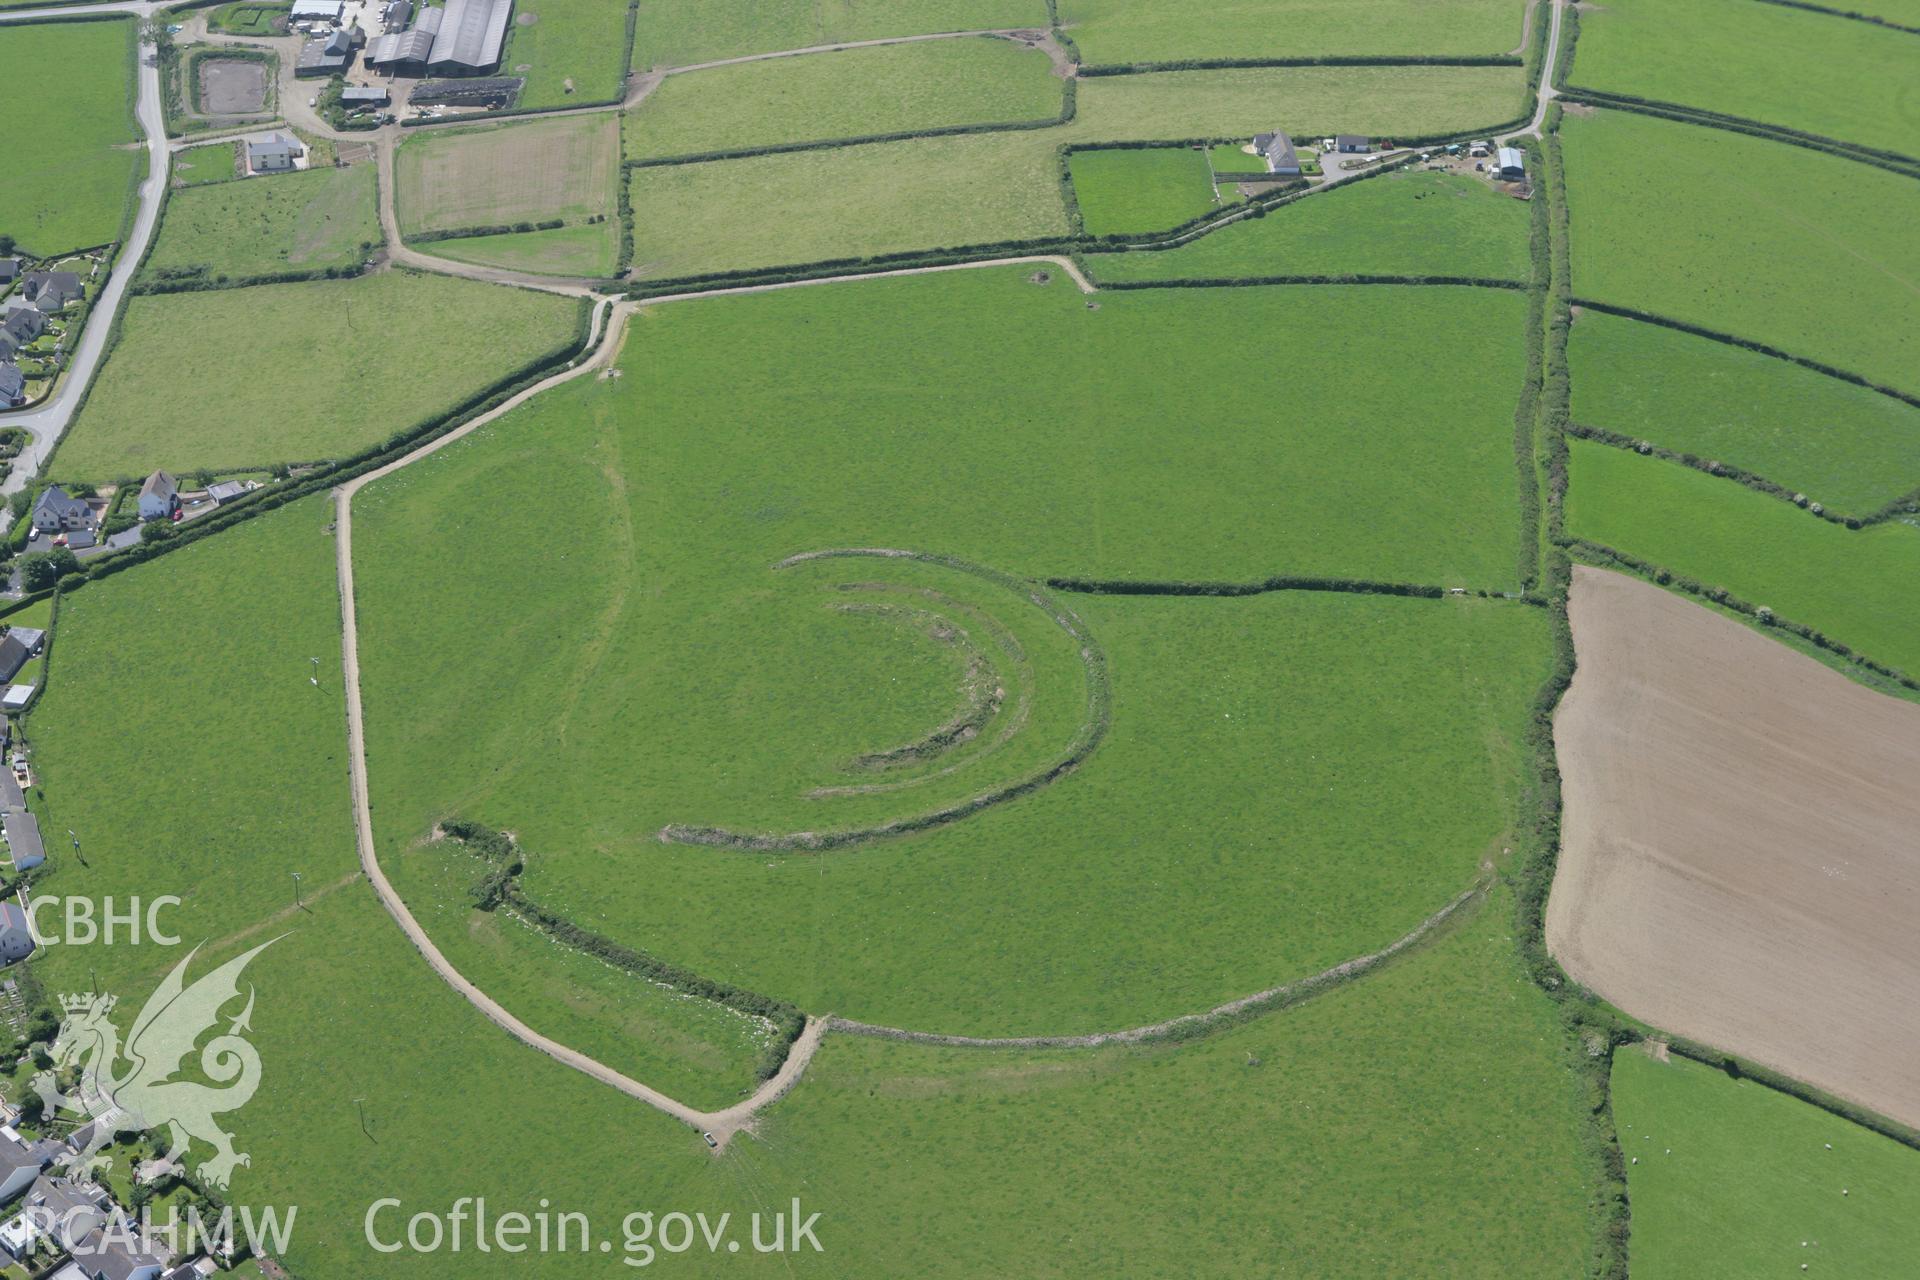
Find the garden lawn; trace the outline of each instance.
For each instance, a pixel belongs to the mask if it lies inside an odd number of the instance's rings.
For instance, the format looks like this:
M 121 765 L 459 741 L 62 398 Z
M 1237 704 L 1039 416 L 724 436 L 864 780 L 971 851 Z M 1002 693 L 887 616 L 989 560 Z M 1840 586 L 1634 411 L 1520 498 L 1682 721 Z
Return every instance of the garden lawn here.
M 1067 596 L 1112 673 L 1110 734 L 1079 769 L 1035 793 L 924 835 L 798 858 L 659 842 L 667 824 L 832 832 L 919 814 L 1016 780 L 1063 754 L 1085 705 L 1080 651 L 1020 594 L 945 569 L 848 561 L 773 572 L 779 558 L 835 545 L 927 549 L 1015 573 L 1244 580 L 1280 570 L 1454 582 L 1509 579 L 1519 528 L 1510 413 L 1486 389 L 1521 381 L 1524 299 L 1492 290 L 1317 288 L 1147 292 L 1104 297 L 1097 312 L 1062 277 L 1036 286 L 1023 266 L 657 306 L 634 319 L 616 380 L 581 379 L 364 492 L 356 505 L 356 557 L 379 840 L 399 850 L 451 814 L 519 833 L 534 900 L 635 947 L 814 1010 L 988 1034 L 1097 1029 L 1200 1008 L 1373 949 L 1413 927 L 1505 848 L 1526 707 L 1546 669 L 1544 617 L 1509 602 L 1288 593 L 1231 601 Z M 907 740 L 951 714 L 955 678 L 899 634 L 833 612 L 834 583 L 896 580 L 951 601 L 977 635 L 1012 627 L 1026 658 L 1003 685 L 1035 692 L 1010 744 L 960 770 L 887 792 L 825 796 L 851 754 Z M 1394 379 L 1357 380 L 1346 397 L 1301 400 L 1277 393 L 1293 374 L 1265 354 L 1309 345 L 1356 369 L 1397 358 L 1481 369 L 1403 413 Z M 473 583 L 524 583 L 505 618 Z M 552 536 L 552 493 L 568 494 L 577 537 Z M 723 900 L 728 912 L 690 912 L 685 903 Z
M 620 100 L 626 89 L 628 6 L 606 0 L 529 0 L 515 8 L 499 73 L 523 76 L 526 82 L 514 106 L 524 109 L 549 109 Z
M 1893 173 L 1795 146 L 1628 113 L 1605 112 L 1565 118 L 1563 134 L 1571 219 L 1574 294 L 1639 309 L 1764 343 L 1914 393 L 1920 389 L 1920 239 L 1910 232 L 1920 219 L 1920 184 Z M 1687 157 L 1684 172 L 1657 160 L 1674 154 Z
M 415 245 L 419 251 L 450 260 L 547 275 L 608 277 L 614 273 L 618 260 L 619 224 L 611 219 L 600 223 L 572 225 L 554 229 L 432 241 Z
M 1899 521 L 1856 531 L 1819 519 L 1783 501 L 1687 467 L 1590 442 L 1574 440 L 1567 503 L 1568 531 L 1772 609 L 1781 618 L 1805 624 L 1873 659 L 1911 674 L 1920 671 L 1920 530 Z
M 400 434 L 578 340 L 581 304 L 569 299 L 434 275 L 389 271 L 351 279 L 129 298 L 121 335 L 52 465 L 63 478 L 136 478 L 162 467 L 177 473 L 340 456 Z
M 489 867 L 458 844 L 438 843 L 409 849 L 392 858 L 386 870 L 413 913 L 460 972 L 535 1029 L 697 1108 L 721 1109 L 748 1095 L 756 1083 L 755 1067 L 778 1037 L 768 1023 L 698 997 L 680 993 L 553 941 L 506 907 L 480 912 L 469 895 Z
M 1526 281 L 1530 273 L 1528 208 L 1473 176 L 1399 170 L 1298 200 L 1259 218 L 1240 220 L 1172 250 L 1088 255 L 1085 264 L 1098 281 L 1142 281 L 1328 274 L 1445 275 Z
M 1380 134 L 1430 129 L 1466 129 L 1511 117 L 1520 106 L 1521 78 L 1514 68 L 1373 68 L 1245 69 L 1096 78 L 1080 83 L 1075 121 L 1059 128 L 913 140 L 632 171 L 630 176 L 636 243 L 634 278 L 657 279 L 1015 239 L 1052 238 L 1068 231 L 1059 180 L 1059 147 L 1069 143 L 1244 136 L 1270 126 L 1275 115 Z
M 130 18 L 0 26 L 0 78 L 10 103 L 6 127 L 0 133 L 0 234 L 12 236 L 29 254 L 45 258 L 118 240 L 131 203 L 133 184 L 146 167 L 132 115 L 135 24 Z
M 55 945 L 31 962 L 50 993 L 99 989 L 121 997 L 114 1020 L 124 1034 L 157 982 L 199 944 L 188 978 L 277 937 L 244 973 L 255 994 L 248 1036 L 263 1064 L 258 1094 L 220 1118 L 252 1163 L 236 1172 L 228 1197 L 236 1205 L 299 1205 L 286 1265 L 301 1273 L 451 1277 L 524 1275 L 524 1259 L 446 1253 L 375 1255 L 362 1232 L 369 1205 L 382 1195 L 444 1206 L 476 1193 L 535 1210 L 542 1195 L 616 1224 L 630 1194 L 671 1197 L 678 1177 L 710 1161 L 695 1135 L 677 1123 L 507 1038 L 434 975 L 358 875 L 349 808 L 331 503 L 315 496 L 66 595 L 61 606 L 54 675 L 31 723 L 39 782 L 32 799 L 49 834 L 72 826 L 85 842 L 84 866 L 52 839 L 45 892 L 126 903 L 178 896 L 157 918 L 182 944 Z M 541 1261 L 542 1276 L 604 1276 L 605 1258 L 556 1254 Z M 503 1144 L 503 1124 L 532 1108 L 541 1118 Z M 196 1142 L 192 1163 L 212 1153 Z
M 1087 233 L 1094 235 L 1121 235 L 1147 233 L 1180 225 L 1215 209 L 1218 203 L 1205 154 L 1190 147 L 1077 151 L 1069 160 L 1076 201 Z
M 1516 0 L 1387 0 L 1358 13 L 1342 0 L 1059 0 L 1059 18 L 1087 64 L 1162 62 L 1196 59 L 1247 59 L 1328 56 L 1472 56 L 1514 53 L 1521 42 L 1524 6 Z
M 1805 494 L 1835 511 L 1865 516 L 1920 486 L 1920 410 L 1893 398 L 1772 357 L 1655 325 L 1588 310 L 1575 321 L 1569 346 L 1574 421 L 1611 430 L 1707 460 L 1733 465 Z
M 171 169 L 172 182 L 177 187 L 199 186 L 236 180 L 239 176 L 237 168 L 239 143 L 223 142 L 190 148 L 174 154 Z
M 170 196 L 160 236 L 143 267 L 143 281 L 190 276 L 202 279 L 245 278 L 289 271 L 319 272 L 357 267 L 381 240 L 376 204 L 376 168 L 370 163 L 183 188 Z
M 1691 106 L 1911 156 L 1920 156 L 1920 97 L 1910 91 L 1917 67 L 1912 35 L 1771 3 L 1756 9 L 1747 0 L 1611 0 L 1582 13 L 1572 83 L 1598 90 Z
M 1049 25 L 1045 0 L 892 0 L 884 5 L 860 5 L 837 0 L 658 0 L 640 6 L 633 61 L 636 67 L 672 67 L 755 54 L 856 41 L 949 32 L 1021 28 L 1042 31 Z
M 1055 119 L 1061 111 L 1064 88 L 1044 52 L 998 38 L 961 38 L 849 49 L 841 52 L 730 65 L 666 78 L 625 120 L 625 154 L 636 159 L 973 125 Z
M 613 216 L 620 169 L 618 117 L 612 112 L 484 126 L 472 129 L 415 131 L 400 144 L 396 157 L 398 213 L 403 233 L 496 226 L 560 219 L 576 224 L 593 215 Z
M 1734 1077 L 1676 1056 L 1663 1064 L 1636 1050 L 1619 1050 L 1613 1059 L 1612 1100 L 1632 1198 L 1634 1275 L 1643 1280 L 1738 1280 L 1759 1275 L 1808 1275 L 1893 1276 L 1908 1268 L 1920 1249 L 1920 1152 L 1756 1082 Z

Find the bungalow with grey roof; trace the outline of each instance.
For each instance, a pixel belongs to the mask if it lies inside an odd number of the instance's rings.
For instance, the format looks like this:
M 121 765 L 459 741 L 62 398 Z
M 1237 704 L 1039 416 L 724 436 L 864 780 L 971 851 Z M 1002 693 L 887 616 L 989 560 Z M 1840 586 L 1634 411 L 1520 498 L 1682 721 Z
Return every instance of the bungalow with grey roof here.
M 44 847 L 36 816 L 24 808 L 9 808 L 4 814 L 0 814 L 0 828 L 4 829 L 11 862 L 16 870 L 25 871 L 45 863 Z
M 1268 171 L 1277 175 L 1288 176 L 1299 176 L 1302 170 L 1294 144 L 1284 130 L 1256 135 L 1253 141 L 1257 152 L 1265 162 Z
M 11 1127 L 0 1128 L 0 1205 L 9 1202 L 24 1194 L 33 1184 L 51 1161 L 52 1152 L 40 1144 L 29 1144 Z
M 34 308 L 16 304 L 6 312 L 4 319 L 0 319 L 0 327 L 17 347 L 24 347 L 45 333 L 48 324 L 43 313 Z
M 10 361 L 0 361 L 0 407 L 13 408 L 25 403 L 25 378 L 18 366 Z
M 11 963 L 31 954 L 36 943 L 25 911 L 15 900 L 0 901 L 0 963 Z
M 32 656 L 28 646 L 18 637 L 10 633 L 0 638 L 0 684 L 10 681 Z

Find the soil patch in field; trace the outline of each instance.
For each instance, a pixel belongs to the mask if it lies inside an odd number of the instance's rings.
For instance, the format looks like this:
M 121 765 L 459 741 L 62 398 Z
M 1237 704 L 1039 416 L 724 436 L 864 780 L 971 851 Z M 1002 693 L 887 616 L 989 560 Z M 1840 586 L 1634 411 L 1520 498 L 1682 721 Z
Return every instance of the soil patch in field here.
M 200 82 L 200 99 L 202 108 L 207 115 L 234 115 L 259 113 L 265 109 L 267 89 L 267 65 L 256 60 L 202 58 L 197 65 Z
M 1733 1051 L 1909 1124 L 1920 1124 L 1920 1004 L 1920 933 L 1913 916 L 1920 894 L 1920 706 L 1878 694 L 1746 626 L 1633 577 L 1577 566 L 1570 607 L 1579 671 L 1556 717 L 1555 736 L 1565 783 L 1564 843 L 1546 915 L 1547 943 L 1570 974 L 1630 1013 L 1669 1031 Z

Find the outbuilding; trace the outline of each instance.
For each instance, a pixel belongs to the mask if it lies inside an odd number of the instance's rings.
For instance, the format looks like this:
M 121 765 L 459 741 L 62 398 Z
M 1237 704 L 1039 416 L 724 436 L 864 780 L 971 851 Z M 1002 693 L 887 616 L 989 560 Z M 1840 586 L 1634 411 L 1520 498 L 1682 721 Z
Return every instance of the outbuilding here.
M 1335 141 L 1335 149 L 1342 153 L 1367 153 L 1371 151 L 1371 145 L 1368 138 L 1358 135 L 1337 135 Z
M 340 100 L 343 106 L 350 108 L 373 106 L 385 106 L 390 103 L 391 97 L 389 90 L 381 86 L 364 86 L 350 85 L 342 89 Z
M 1516 148 L 1503 146 L 1499 148 L 1496 156 L 1494 170 L 1498 177 L 1508 180 L 1519 181 L 1525 179 L 1525 162 L 1524 153 Z

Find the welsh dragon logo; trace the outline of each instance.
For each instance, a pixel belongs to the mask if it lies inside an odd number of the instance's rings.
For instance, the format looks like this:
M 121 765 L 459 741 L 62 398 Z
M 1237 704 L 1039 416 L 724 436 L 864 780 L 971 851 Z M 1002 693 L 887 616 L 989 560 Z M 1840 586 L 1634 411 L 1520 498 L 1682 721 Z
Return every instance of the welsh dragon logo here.
M 202 1035 L 220 1021 L 222 1009 L 241 995 L 240 975 L 274 939 L 243 954 L 187 986 L 183 978 L 199 947 L 175 966 L 137 1015 L 123 1047 L 111 1017 L 117 998 L 92 992 L 61 997 L 65 1017 L 52 1047 L 53 1070 L 39 1072 L 31 1082 L 50 1114 L 62 1113 L 93 1122 L 88 1140 L 68 1161 L 82 1177 L 111 1166 L 112 1158 L 99 1153 L 120 1134 L 169 1130 L 168 1162 L 180 1161 L 194 1138 L 211 1146 L 215 1153 L 194 1171 L 213 1186 L 226 1188 L 236 1166 L 250 1164 L 249 1156 L 234 1149 L 233 1138 L 213 1117 L 245 1106 L 258 1087 L 262 1071 L 258 1052 L 241 1034 L 249 1030 L 255 992 L 248 985 L 245 1005 L 224 1030 L 198 1049 L 198 1073 L 223 1088 L 177 1077 L 185 1068 Z M 73 1093 L 61 1090 L 58 1075 L 78 1063 L 80 1070 Z

